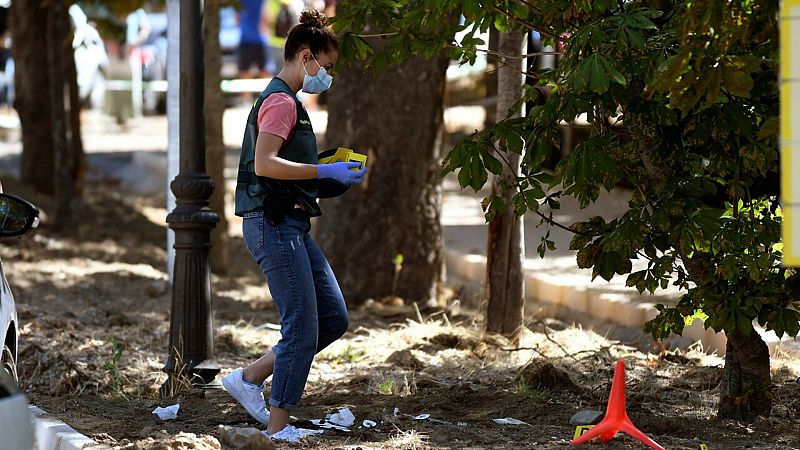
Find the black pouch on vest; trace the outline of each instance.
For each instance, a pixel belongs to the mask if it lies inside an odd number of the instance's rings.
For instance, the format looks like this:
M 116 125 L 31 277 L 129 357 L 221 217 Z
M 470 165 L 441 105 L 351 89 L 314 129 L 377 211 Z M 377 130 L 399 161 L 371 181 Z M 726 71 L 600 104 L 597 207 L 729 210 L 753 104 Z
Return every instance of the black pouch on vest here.
M 265 216 L 268 222 L 273 225 L 277 225 L 282 222 L 284 217 L 290 210 L 294 208 L 297 202 L 297 197 L 292 189 L 279 181 L 272 180 L 268 184 L 268 188 L 263 207 Z

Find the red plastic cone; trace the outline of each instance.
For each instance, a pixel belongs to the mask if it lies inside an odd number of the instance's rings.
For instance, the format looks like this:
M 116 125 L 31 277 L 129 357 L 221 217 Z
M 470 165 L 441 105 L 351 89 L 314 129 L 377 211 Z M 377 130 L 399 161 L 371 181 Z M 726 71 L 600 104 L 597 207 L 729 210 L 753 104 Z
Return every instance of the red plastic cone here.
M 580 445 L 596 437 L 600 437 L 601 441 L 606 442 L 610 441 L 618 432 L 624 432 L 648 446 L 654 449 L 661 450 L 666 450 L 636 428 L 632 423 L 627 414 L 626 408 L 625 389 L 625 366 L 623 360 L 618 360 L 616 366 L 609 400 L 605 416 L 603 420 L 595 426 L 579 437 L 571 441 L 570 444 L 575 446 Z

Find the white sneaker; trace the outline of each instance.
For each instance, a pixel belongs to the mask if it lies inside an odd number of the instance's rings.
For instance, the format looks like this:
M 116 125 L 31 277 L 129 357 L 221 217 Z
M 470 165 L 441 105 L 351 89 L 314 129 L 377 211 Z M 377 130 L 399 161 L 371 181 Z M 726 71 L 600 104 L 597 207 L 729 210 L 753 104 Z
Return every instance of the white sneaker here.
M 263 393 L 263 386 L 254 385 L 243 380 L 243 369 L 239 368 L 223 378 L 222 383 L 226 391 L 243 406 L 248 413 L 259 422 L 268 426 L 270 414 L 267 410 Z

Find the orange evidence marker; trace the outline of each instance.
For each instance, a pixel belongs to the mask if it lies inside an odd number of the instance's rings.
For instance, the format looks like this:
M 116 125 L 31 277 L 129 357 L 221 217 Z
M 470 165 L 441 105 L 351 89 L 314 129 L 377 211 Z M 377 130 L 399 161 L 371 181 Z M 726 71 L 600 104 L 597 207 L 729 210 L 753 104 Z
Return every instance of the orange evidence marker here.
M 598 436 L 605 444 L 609 441 L 619 432 L 624 432 L 648 446 L 654 449 L 661 450 L 666 450 L 635 427 L 627 415 L 625 392 L 625 366 L 623 360 L 617 360 L 609 401 L 604 419 L 594 427 L 569 443 L 574 446 L 580 445 Z

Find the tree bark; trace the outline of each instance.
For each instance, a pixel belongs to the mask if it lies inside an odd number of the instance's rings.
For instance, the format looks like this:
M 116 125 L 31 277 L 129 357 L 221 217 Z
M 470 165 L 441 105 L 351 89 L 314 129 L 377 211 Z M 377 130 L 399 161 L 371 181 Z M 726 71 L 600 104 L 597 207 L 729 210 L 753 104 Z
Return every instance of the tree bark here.
M 48 46 L 48 33 L 42 31 L 48 29 L 49 14 L 47 3 L 36 1 L 16 1 L 11 3 L 9 14 L 9 24 L 13 42 L 12 53 L 16 67 L 15 76 L 16 95 L 14 105 L 19 115 L 21 124 L 23 149 L 21 157 L 20 178 L 38 191 L 51 195 L 55 193 L 54 172 L 54 150 L 51 132 L 52 104 L 49 93 Z
M 211 248 L 209 256 L 209 264 L 212 272 L 219 274 L 226 274 L 229 263 L 228 248 L 228 226 L 225 214 L 225 181 L 224 177 L 225 157 L 225 150 L 223 141 L 222 118 L 224 111 L 224 99 L 220 88 L 221 74 L 221 52 L 219 42 L 219 0 L 206 0 L 204 4 L 204 43 L 205 85 L 205 113 L 206 159 L 207 171 L 216 186 L 210 200 L 210 208 L 219 214 L 219 223 L 211 232 Z
M 772 404 L 772 397 L 768 390 L 771 384 L 770 369 L 770 357 L 768 348 L 761 337 L 755 330 L 748 335 L 744 335 L 738 332 L 727 334 L 727 339 L 724 374 L 722 379 L 718 409 L 718 417 L 722 419 L 731 419 L 752 422 L 759 416 L 770 416 Z
M 498 58 L 492 54 L 487 54 L 487 71 L 484 76 L 484 81 L 486 84 L 486 97 L 490 99 L 498 95 Z M 484 127 L 488 128 L 494 125 L 497 119 L 497 99 L 495 101 L 485 104 L 485 114 Z M 490 27 L 489 34 L 488 47 L 491 52 L 498 52 L 500 33 L 496 28 Z
M 501 177 L 494 177 L 492 187 L 493 194 L 502 197 L 507 207 L 489 223 L 487 254 L 487 271 L 485 281 L 486 317 L 486 330 L 515 339 L 523 321 L 524 299 L 524 273 L 523 269 L 524 249 L 523 222 L 515 215 L 512 199 L 516 191 L 513 187 L 515 178 L 520 174 L 521 155 L 507 154 L 503 157 L 510 163 L 504 166 L 504 171 Z M 498 100 L 496 122 L 506 118 L 513 104 L 522 97 L 522 71 L 524 60 L 501 58 L 498 73 Z M 499 52 L 509 55 L 522 55 L 524 36 L 521 32 L 500 33 Z M 513 114 L 518 117 L 520 112 Z
M 444 275 L 444 252 L 440 219 L 441 209 L 440 171 L 443 129 L 443 101 L 447 58 L 440 56 L 428 60 L 416 57 L 394 66 L 377 76 L 365 72 L 360 64 L 345 68 L 336 77 L 329 94 L 329 115 L 326 140 L 332 146 L 348 147 L 368 156 L 366 180 L 338 198 L 320 201 L 325 213 L 315 226 L 317 239 L 330 260 L 346 298 L 352 306 L 366 299 L 395 295 L 410 301 L 432 304 L 437 302 Z M 395 266 L 396 255 L 403 255 L 402 266 Z
M 21 121 L 23 146 L 20 175 L 21 179 L 38 191 L 55 196 L 54 224 L 59 227 L 68 227 L 77 223 L 78 201 L 82 194 L 84 169 L 83 152 L 80 130 L 80 105 L 75 64 L 70 36 L 71 32 L 66 1 L 55 0 L 49 3 L 37 2 L 12 2 L 9 21 L 14 44 L 12 50 L 16 66 L 16 94 L 15 105 Z
M 51 101 L 51 125 L 50 129 L 54 158 L 54 170 L 53 174 L 56 204 L 54 212 L 55 218 L 54 223 L 60 228 L 69 228 L 77 223 L 78 204 L 77 199 L 79 190 L 76 182 L 79 174 L 82 160 L 82 150 L 80 134 L 79 114 L 80 104 L 76 76 L 76 70 L 71 46 L 69 18 L 65 3 L 60 0 L 51 1 L 51 6 L 48 12 L 48 44 L 47 51 L 49 72 L 49 97 Z

